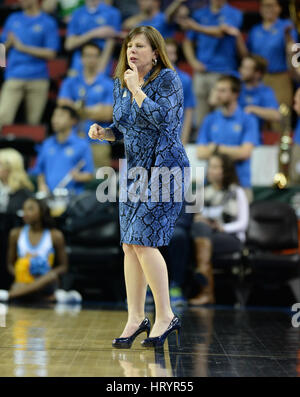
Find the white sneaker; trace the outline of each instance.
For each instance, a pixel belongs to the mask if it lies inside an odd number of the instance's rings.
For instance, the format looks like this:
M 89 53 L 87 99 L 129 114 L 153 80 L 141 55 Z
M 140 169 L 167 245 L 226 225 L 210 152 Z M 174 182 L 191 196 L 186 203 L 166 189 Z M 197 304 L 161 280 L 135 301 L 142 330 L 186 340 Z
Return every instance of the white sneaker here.
M 7 302 L 9 298 L 9 292 L 6 290 L 4 290 L 0 289 L 0 301 L 5 302 Z
M 81 303 L 82 301 L 82 297 L 78 291 L 72 290 L 67 292 L 68 298 L 67 302 L 70 303 Z
M 55 296 L 56 302 L 61 303 L 66 303 L 68 299 L 68 294 L 65 290 L 59 289 L 57 289 L 54 294 Z

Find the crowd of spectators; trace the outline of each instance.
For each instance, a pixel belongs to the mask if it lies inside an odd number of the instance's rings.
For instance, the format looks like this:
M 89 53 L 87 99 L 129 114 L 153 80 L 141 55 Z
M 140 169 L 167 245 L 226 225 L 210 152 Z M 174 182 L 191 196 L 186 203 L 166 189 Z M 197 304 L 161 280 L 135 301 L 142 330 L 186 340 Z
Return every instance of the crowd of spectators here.
M 152 25 L 165 37 L 167 53 L 182 82 L 184 95 L 184 120 L 181 137 L 184 145 L 196 143 L 198 159 L 208 160 L 212 184 L 210 201 L 216 195 L 224 208 L 225 202 L 215 191 L 224 190 L 222 182 L 214 180 L 212 169 L 233 165 L 237 176 L 227 187 L 238 203 L 234 208 L 246 207 L 243 199 L 245 192 L 249 203 L 253 199 L 251 181 L 251 160 L 253 149 L 263 143 L 263 130 L 271 129 L 279 134 L 281 130 L 279 106 L 283 103 L 295 111 L 295 118 L 300 115 L 299 102 L 299 70 L 292 65 L 293 46 L 298 40 L 298 32 L 280 0 L 259 0 L 256 23 L 245 23 L 245 13 L 225 0 L 190 1 L 186 0 L 161 1 L 157 0 L 68 0 L 18 0 L 18 10 L 12 8 L 2 27 L 1 42 L 5 45 L 7 57 L 6 66 L 3 70 L 0 92 L 0 128 L 19 122 L 35 125 L 46 123 L 52 134 L 38 146 L 36 164 L 26 171 L 12 148 L 0 152 L 0 212 L 6 211 L 15 192 L 15 186 L 17 179 L 25 199 L 28 191 L 33 191 L 36 177 L 36 190 L 49 194 L 69 175 L 68 183 L 63 186 L 73 195 L 83 191 L 85 183 L 91 181 L 97 168 L 112 165 L 112 144 L 91 141 L 87 134 L 90 126 L 96 122 L 105 127 L 112 122 L 114 68 L 122 40 L 131 29 L 139 25 Z M 54 98 L 50 96 L 51 80 L 47 64 L 58 58 L 66 60 L 68 66 L 54 93 Z M 295 129 L 291 175 L 297 184 L 299 180 L 299 119 Z M 212 225 L 201 226 L 201 233 L 195 237 L 198 250 L 196 257 L 200 257 L 200 240 L 206 240 L 206 251 L 211 250 L 213 237 Z M 236 236 L 239 231 L 232 231 L 219 223 L 215 230 Z M 211 261 L 209 257 L 197 267 L 199 271 Z M 18 175 L 15 179 L 9 176 L 18 167 Z M 207 302 L 213 302 L 214 298 L 210 290 Z M 23 113 L 19 108 L 24 101 Z M 175 282 L 175 288 L 182 288 Z

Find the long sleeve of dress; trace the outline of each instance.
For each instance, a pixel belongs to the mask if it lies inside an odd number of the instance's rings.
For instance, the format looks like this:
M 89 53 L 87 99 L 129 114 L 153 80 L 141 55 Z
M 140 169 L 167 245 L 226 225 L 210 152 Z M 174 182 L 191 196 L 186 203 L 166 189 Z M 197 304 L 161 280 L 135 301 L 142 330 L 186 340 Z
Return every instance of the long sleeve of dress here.
M 161 72 L 160 81 L 157 87 L 154 100 L 147 96 L 142 103 L 141 108 L 137 104 L 135 100 L 133 104 L 135 108 L 136 112 L 141 114 L 151 123 L 155 125 L 159 130 L 168 129 L 169 126 L 179 122 L 178 118 L 182 116 L 183 112 L 182 108 L 183 102 L 183 91 L 181 82 L 175 71 L 169 69 L 164 72 Z
M 118 140 L 122 140 L 124 137 L 123 133 L 121 132 L 116 128 L 114 123 L 113 123 L 107 128 L 109 128 L 113 131 L 115 138 L 116 142 Z M 113 143 L 115 141 L 112 141 L 109 143 Z
M 115 136 L 115 140 L 122 140 L 124 137 L 123 133 L 120 131 L 118 129 L 115 125 L 114 121 L 112 124 L 110 124 L 108 128 L 110 128 L 113 132 Z M 118 97 L 120 94 L 120 90 L 119 83 L 116 78 L 115 82 L 114 80 L 113 96 L 114 100 L 114 105 L 113 105 L 115 108 L 117 101 Z M 114 143 L 114 141 L 110 142 L 108 143 Z

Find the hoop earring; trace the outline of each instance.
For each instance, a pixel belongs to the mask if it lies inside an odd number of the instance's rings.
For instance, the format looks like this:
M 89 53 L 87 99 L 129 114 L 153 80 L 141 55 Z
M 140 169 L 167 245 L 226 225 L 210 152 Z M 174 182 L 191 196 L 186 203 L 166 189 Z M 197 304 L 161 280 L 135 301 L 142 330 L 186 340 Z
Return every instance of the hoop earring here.
M 157 59 L 153 59 L 155 60 L 152 60 L 153 66 L 156 66 L 157 64 Z

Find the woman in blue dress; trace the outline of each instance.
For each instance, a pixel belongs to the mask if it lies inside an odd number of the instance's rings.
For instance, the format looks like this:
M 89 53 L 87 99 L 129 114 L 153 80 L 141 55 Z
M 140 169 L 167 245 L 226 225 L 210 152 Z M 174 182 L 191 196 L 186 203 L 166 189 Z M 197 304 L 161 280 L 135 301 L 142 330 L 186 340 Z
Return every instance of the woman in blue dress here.
M 90 138 L 111 141 L 124 139 L 125 152 L 127 164 L 126 170 L 128 177 L 125 183 L 125 190 L 128 194 L 127 199 L 120 199 L 120 216 L 121 242 L 124 253 L 124 269 L 128 308 L 128 321 L 121 336 L 113 341 L 113 346 L 117 348 L 129 348 L 137 335 L 142 332 L 147 332 L 148 337 L 141 344 L 146 347 L 162 345 L 170 332 L 177 331 L 178 338 L 181 326 L 179 317 L 175 317 L 170 304 L 167 266 L 158 247 L 167 246 L 170 240 L 182 206 L 183 198 L 189 183 L 189 161 L 180 139 L 183 116 L 183 92 L 180 80 L 166 54 L 165 44 L 161 35 L 154 27 L 142 26 L 132 30 L 124 40 L 115 74 L 113 124 L 107 129 L 96 124 L 92 125 L 89 132 Z M 148 283 L 152 291 L 155 303 L 155 322 L 150 332 L 150 324 L 144 313 L 146 291 Z M 131 179 L 133 170 L 139 170 L 138 178 Z M 140 183 L 139 197 L 137 199 L 137 182 Z M 158 176 L 160 171 L 162 175 L 162 181 Z

